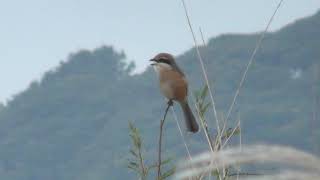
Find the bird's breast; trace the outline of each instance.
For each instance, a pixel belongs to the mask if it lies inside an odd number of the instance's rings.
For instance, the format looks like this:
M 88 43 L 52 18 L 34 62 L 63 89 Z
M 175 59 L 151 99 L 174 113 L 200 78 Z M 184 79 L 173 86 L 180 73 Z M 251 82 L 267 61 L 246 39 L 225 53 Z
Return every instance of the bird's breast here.
M 179 72 L 172 70 L 164 70 L 159 72 L 160 86 L 160 88 L 163 94 L 169 99 L 171 99 L 179 101 L 183 101 L 186 99 L 188 86 L 187 82 L 184 76 L 179 73 Z

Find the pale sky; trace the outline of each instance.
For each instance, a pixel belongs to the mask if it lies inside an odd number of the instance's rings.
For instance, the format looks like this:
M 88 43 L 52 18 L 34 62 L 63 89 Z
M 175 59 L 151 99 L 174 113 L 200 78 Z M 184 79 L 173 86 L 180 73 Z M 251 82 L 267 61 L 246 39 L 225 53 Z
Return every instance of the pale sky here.
M 124 50 L 127 55 L 128 60 L 134 60 L 138 66 L 138 70 L 142 71 L 146 65 L 148 59 L 158 52 L 167 51 L 174 54 L 179 54 L 192 47 L 193 43 L 184 14 L 181 0 L 29 0 L 25 1 L 17 0 L 0 0 L 0 81 L 1 85 L 0 92 L 0 102 L 4 102 L 17 93 L 27 88 L 29 83 L 40 78 L 43 73 L 57 66 L 61 60 L 66 60 L 69 53 L 82 49 L 91 49 L 104 45 L 113 45 L 118 50 Z M 279 0 L 186 0 L 187 5 L 190 12 L 191 20 L 195 29 L 202 28 L 206 39 L 223 33 L 234 32 L 249 33 L 263 30 Z M 299 18 L 311 15 L 320 9 L 320 0 L 285 0 L 270 29 L 275 30 Z

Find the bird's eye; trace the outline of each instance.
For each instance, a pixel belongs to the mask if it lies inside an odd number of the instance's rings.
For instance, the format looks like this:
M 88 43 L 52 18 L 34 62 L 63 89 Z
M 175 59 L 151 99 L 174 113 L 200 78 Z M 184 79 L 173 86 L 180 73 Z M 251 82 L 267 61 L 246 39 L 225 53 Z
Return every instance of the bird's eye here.
M 162 58 L 161 59 L 160 57 L 159 62 L 165 63 L 170 65 L 171 64 L 170 60 Z

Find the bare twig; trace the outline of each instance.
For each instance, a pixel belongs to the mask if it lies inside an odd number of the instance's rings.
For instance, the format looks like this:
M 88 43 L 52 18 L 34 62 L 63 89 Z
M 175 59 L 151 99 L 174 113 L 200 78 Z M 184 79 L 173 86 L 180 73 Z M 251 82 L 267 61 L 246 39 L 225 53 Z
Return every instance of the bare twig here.
M 199 29 L 202 41 L 204 48 L 206 45 L 203 33 L 201 27 L 199 27 Z
M 193 38 L 194 43 L 198 58 L 199 61 L 202 69 L 203 76 L 205 80 L 206 84 L 208 88 L 210 98 L 212 103 L 212 107 L 214 115 L 216 121 L 217 131 L 217 140 L 219 143 L 220 145 L 221 141 L 221 134 L 219 122 L 217 112 L 215 103 L 213 95 L 207 74 L 204 64 L 203 59 L 200 52 L 197 40 L 196 39 L 195 34 L 192 27 L 190 17 L 189 19 L 189 14 L 187 9 L 186 4 L 184 0 L 181 0 L 185 13 L 186 18 L 188 23 L 189 28 Z M 212 142 L 210 138 L 210 136 L 207 131 L 209 129 L 205 128 L 204 123 L 202 123 L 204 130 L 205 133 L 208 140 L 211 151 L 213 151 Z M 220 175 L 219 169 L 217 169 L 218 173 L 218 176 L 219 180 L 223 180 L 222 179 Z M 203 38 L 203 34 L 201 30 L 201 35 Z M 209 176 L 209 179 L 211 179 L 211 173 Z
M 320 73 L 319 68 L 320 70 L 320 63 L 319 65 L 315 64 L 313 70 L 313 81 L 311 86 L 313 103 L 312 104 L 313 108 L 312 113 L 312 118 L 310 122 L 310 133 L 312 140 L 312 145 L 315 152 L 316 152 L 320 149 L 319 148 L 317 145 L 317 137 L 315 133 L 316 132 L 315 127 L 317 127 L 318 115 L 318 111 L 320 107 L 317 106 L 319 106 L 318 104 L 319 94 L 318 92 L 319 90 L 317 86 L 318 82 L 320 85 L 319 76 L 320 78 Z
M 236 131 L 238 131 L 240 128 L 241 120 L 239 119 L 237 124 L 235 128 L 234 128 L 229 136 L 227 136 L 225 142 L 220 145 L 222 146 L 221 149 L 222 149 L 227 145 L 228 141 L 232 138 Z
M 264 174 L 254 173 L 243 173 L 240 172 L 236 173 L 228 174 L 228 177 L 239 176 L 260 176 Z
M 141 166 L 141 172 L 145 178 L 146 174 L 147 176 L 147 171 L 146 173 L 147 169 L 145 167 L 143 160 L 141 149 L 139 149 L 138 152 L 139 159 Z
M 240 90 L 247 76 L 248 71 L 250 68 L 254 60 L 256 54 L 261 45 L 261 44 L 264 39 L 265 35 L 267 32 L 273 20 L 281 5 L 284 0 L 280 0 L 280 1 L 277 6 L 268 23 L 265 29 L 262 33 L 251 56 L 249 61 L 244 72 L 237 89 L 235 93 L 234 97 L 227 113 L 227 116 L 225 121 L 224 126 L 222 131 L 224 131 L 228 120 L 229 120 L 231 113 L 235 104 L 236 100 L 240 93 Z
M 239 115 L 239 119 L 238 123 L 239 121 L 238 127 L 239 125 L 239 131 L 240 129 L 239 134 L 239 150 L 242 151 L 242 135 L 241 122 L 240 113 Z M 237 172 L 238 176 L 237 174 L 237 180 L 239 180 L 239 174 L 241 170 L 241 166 L 239 165 Z
M 213 147 L 211 139 L 210 137 L 207 126 L 204 119 L 203 120 L 203 116 L 200 115 L 200 111 L 197 101 L 196 103 L 196 99 L 192 94 L 192 99 L 194 103 L 198 116 L 200 120 L 201 125 L 204 130 L 205 135 L 210 149 L 212 153 L 213 151 L 214 153 L 214 145 Z
M 226 119 L 225 119 L 221 134 L 223 134 L 227 126 L 228 121 L 230 118 L 231 113 L 238 97 L 240 93 L 240 89 L 241 89 L 245 80 L 247 76 L 247 74 L 251 66 L 254 61 L 255 56 L 260 47 L 269 28 L 275 16 L 282 4 L 284 0 L 280 0 L 276 8 L 268 22 L 268 23 L 264 31 L 262 32 L 260 37 L 252 54 L 241 79 L 238 87 L 235 93 L 234 97 L 230 106 L 228 110 Z M 223 144 L 222 146 L 224 147 L 228 142 L 230 139 L 229 137 Z M 240 120 L 239 118 L 239 124 L 237 125 L 240 125 Z M 233 131 L 232 135 L 234 133 Z M 229 136 L 232 137 L 232 136 L 233 135 Z
M 216 123 L 217 127 L 219 133 L 220 131 L 220 127 L 218 118 L 216 108 L 214 99 L 212 91 L 210 85 L 209 80 L 207 75 L 206 70 L 204 66 L 203 59 L 200 52 L 198 44 L 196 39 L 195 34 L 192 27 L 190 18 L 189 17 L 188 11 L 186 7 L 186 4 L 184 0 L 181 0 L 182 3 L 184 8 L 185 14 L 190 30 L 191 33 L 194 41 L 194 43 L 198 57 L 198 58 L 200 62 L 204 78 L 206 83 L 208 87 L 210 97 L 212 102 L 212 106 L 214 114 L 216 121 Z
M 157 175 L 157 180 L 160 180 L 161 178 L 161 166 L 162 162 L 161 161 L 161 157 L 162 141 L 163 127 L 168 111 L 170 107 L 171 106 L 173 105 L 173 101 L 171 100 L 169 100 L 167 104 L 167 109 L 166 107 L 165 113 L 163 118 L 160 122 L 159 140 L 158 159 L 158 166 L 157 170 L 158 168 Z
M 214 147 L 212 143 L 212 142 L 208 129 L 208 127 L 204 119 L 204 117 L 205 116 L 201 115 L 199 104 L 198 104 L 196 99 L 193 94 L 192 97 L 192 99 L 194 102 L 196 110 L 197 110 L 198 116 L 200 118 L 200 122 L 203 129 L 204 129 L 204 133 L 208 142 L 209 146 L 210 149 L 213 154 L 214 151 Z M 222 178 L 220 174 L 220 171 L 217 167 L 216 171 L 218 172 L 218 176 L 219 180 L 222 180 Z M 209 180 L 211 179 L 211 173 L 209 173 Z
M 181 138 L 183 142 L 187 152 L 189 159 L 192 160 L 192 157 L 189 149 L 183 134 L 178 120 L 177 116 L 173 107 L 171 109 L 175 120 L 177 125 L 177 127 L 181 136 Z

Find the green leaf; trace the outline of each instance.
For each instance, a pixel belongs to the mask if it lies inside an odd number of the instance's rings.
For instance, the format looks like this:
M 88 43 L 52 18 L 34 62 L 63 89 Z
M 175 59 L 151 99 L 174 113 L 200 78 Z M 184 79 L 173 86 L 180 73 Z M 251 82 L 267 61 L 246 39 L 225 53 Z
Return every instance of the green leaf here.
M 200 97 L 200 98 L 204 100 L 206 98 L 208 91 L 208 87 L 206 84 L 202 91 Z
M 237 127 L 236 126 L 233 130 L 233 128 L 229 128 L 224 134 L 222 138 L 224 139 L 228 139 L 227 138 L 235 136 L 240 134 L 240 129 Z
M 132 170 L 136 172 L 138 172 L 139 171 L 137 167 L 129 165 L 127 167 Z
M 203 111 L 206 112 L 208 108 L 211 104 L 210 102 L 208 103 L 205 105 L 204 104 Z
M 173 168 L 169 170 L 162 174 L 161 179 L 165 179 L 171 176 L 175 173 L 176 169 L 177 168 Z
M 161 164 L 164 165 L 170 163 L 173 159 L 174 158 L 169 158 L 167 159 L 162 161 Z
M 135 162 L 131 161 L 130 160 L 129 165 L 135 167 L 139 167 L 139 165 Z
M 133 150 L 130 150 L 130 152 L 134 157 L 138 157 L 137 153 Z
M 156 164 L 153 164 L 148 167 L 148 169 L 152 169 L 157 168 L 158 164 L 157 166 L 157 162 Z
M 216 177 L 219 177 L 219 172 L 217 170 L 213 170 L 215 171 L 212 171 L 212 175 Z

